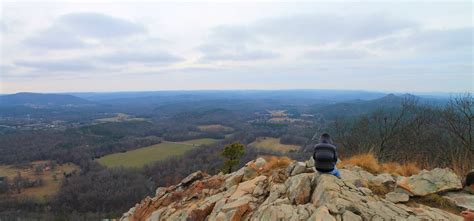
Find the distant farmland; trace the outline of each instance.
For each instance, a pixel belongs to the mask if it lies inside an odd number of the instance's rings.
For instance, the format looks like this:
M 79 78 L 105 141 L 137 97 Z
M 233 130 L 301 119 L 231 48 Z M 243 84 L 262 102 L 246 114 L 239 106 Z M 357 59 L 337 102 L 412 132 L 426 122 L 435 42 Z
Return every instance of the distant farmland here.
M 69 163 L 59 165 L 59 164 L 54 167 L 50 167 L 51 163 L 50 161 L 36 161 L 30 163 L 25 167 L 21 167 L 13 165 L 0 165 L 0 177 L 7 177 L 8 181 L 12 183 L 14 179 L 19 173 L 23 178 L 27 178 L 31 181 L 37 180 L 41 178 L 43 185 L 35 187 L 26 188 L 22 188 L 21 193 L 19 194 L 13 191 L 11 196 L 30 197 L 39 201 L 42 201 L 49 197 L 53 197 L 59 189 L 64 179 L 64 174 L 70 173 L 74 171 L 79 171 L 79 166 Z M 40 165 L 45 165 L 43 170 L 35 171 L 35 167 Z
M 116 167 L 121 166 L 133 168 L 139 168 L 147 164 L 157 161 L 163 160 L 173 156 L 178 156 L 183 154 L 188 151 L 197 146 L 211 144 L 217 142 L 218 140 L 207 138 L 199 139 L 179 142 L 165 142 L 158 144 L 129 151 L 122 153 L 116 153 L 105 156 L 97 160 L 99 163 L 108 167 Z
M 258 149 L 264 149 L 282 152 L 286 152 L 298 150 L 300 146 L 295 145 L 291 145 L 283 144 L 280 143 L 280 138 L 264 137 L 258 137 L 255 141 L 249 144 L 249 145 Z

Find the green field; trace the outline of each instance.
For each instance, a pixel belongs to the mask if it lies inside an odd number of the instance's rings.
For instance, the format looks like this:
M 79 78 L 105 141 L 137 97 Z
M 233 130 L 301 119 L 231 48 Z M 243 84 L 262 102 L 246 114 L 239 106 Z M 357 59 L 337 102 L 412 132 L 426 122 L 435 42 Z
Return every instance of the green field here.
M 197 139 L 189 140 L 181 142 L 178 143 L 183 143 L 195 145 L 208 145 L 213 144 L 219 141 L 220 140 L 209 138 L 200 138 L 202 139 Z
M 99 163 L 108 167 L 118 167 L 116 166 L 133 167 L 138 168 L 143 166 L 152 162 L 162 160 L 174 156 L 180 155 L 193 148 L 192 145 L 187 144 L 173 143 L 161 143 L 158 144 L 133 150 L 122 153 L 117 153 L 108 155 L 98 159 Z
M 196 146 L 210 144 L 217 142 L 219 140 L 207 138 L 199 139 L 178 142 L 165 142 L 158 144 L 129 151 L 122 153 L 116 153 L 105 156 L 97 160 L 99 163 L 108 167 L 114 167 L 121 166 L 135 168 L 139 168 L 147 164 L 157 161 L 163 160 L 173 156 L 181 155 L 190 150 Z

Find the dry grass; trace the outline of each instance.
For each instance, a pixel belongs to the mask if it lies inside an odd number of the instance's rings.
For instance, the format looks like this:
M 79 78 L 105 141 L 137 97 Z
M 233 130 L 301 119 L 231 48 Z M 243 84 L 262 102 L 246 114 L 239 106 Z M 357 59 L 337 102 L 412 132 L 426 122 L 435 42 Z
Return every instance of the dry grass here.
M 391 162 L 380 164 L 374 155 L 370 153 L 366 154 L 362 154 L 353 156 L 347 159 L 342 160 L 338 163 L 338 167 L 343 167 L 347 165 L 351 165 L 358 166 L 373 174 L 384 173 L 389 173 L 393 175 L 400 176 L 410 176 L 416 174 L 418 174 L 420 170 L 416 163 L 407 163 L 403 165 L 395 162 Z
M 276 151 L 281 152 L 286 152 L 295 151 L 299 149 L 299 145 L 293 145 L 281 144 L 280 142 L 280 138 L 264 137 L 259 137 L 254 141 L 248 145 L 258 149 L 264 149 Z
M 455 214 L 459 214 L 462 210 L 456 205 L 451 201 L 437 194 L 429 194 L 429 195 L 417 198 L 414 198 L 411 204 L 416 203 L 423 204 L 432 207 L 444 210 Z
M 255 163 L 255 162 L 249 165 L 249 167 L 251 167 L 255 169 L 259 174 L 264 174 L 270 172 L 271 172 L 276 169 L 289 167 L 287 166 L 290 165 L 293 160 L 287 157 L 267 156 L 261 156 L 266 160 L 266 164 L 263 167 L 259 168 L 258 169 Z
M 367 171 L 372 173 L 376 173 L 380 172 L 381 168 L 381 167 L 378 161 L 374 156 L 373 154 L 359 154 L 361 155 L 356 155 L 349 158 L 341 161 L 338 166 L 343 167 L 347 165 L 359 166 Z
M 278 168 L 285 168 L 290 165 L 292 161 L 291 159 L 287 157 L 282 157 L 270 156 L 268 157 L 264 157 L 264 158 L 267 162 L 265 165 L 264 169 L 267 170 L 272 170 Z
M 380 196 L 384 196 L 388 193 L 391 192 L 391 189 L 388 187 L 384 185 L 381 185 L 370 182 L 367 183 L 367 188 L 368 188 L 376 195 Z

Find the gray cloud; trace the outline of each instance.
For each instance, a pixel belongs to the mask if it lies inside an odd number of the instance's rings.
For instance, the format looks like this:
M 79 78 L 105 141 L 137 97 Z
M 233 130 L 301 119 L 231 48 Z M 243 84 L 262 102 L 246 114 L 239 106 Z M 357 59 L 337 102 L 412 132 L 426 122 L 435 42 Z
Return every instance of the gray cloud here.
M 51 28 L 44 30 L 40 32 L 35 35 L 28 38 L 24 41 L 25 44 L 32 47 L 46 49 L 66 49 L 83 48 L 89 46 L 81 40 L 79 36 L 74 34 L 67 30 L 60 27 L 51 27 Z
M 30 68 L 38 71 L 53 72 L 74 72 L 94 70 L 96 67 L 89 62 L 83 60 L 69 59 L 64 59 L 60 60 L 50 60 L 28 61 L 18 61 L 14 64 L 21 67 Z
M 237 61 L 250 61 L 261 60 L 272 59 L 280 57 L 280 54 L 271 51 L 255 50 L 251 51 L 243 50 L 241 51 L 233 51 L 227 52 L 223 51 L 209 52 L 203 57 L 202 58 L 203 61 L 228 61 L 232 60 Z
M 405 36 L 399 36 L 388 38 L 373 44 L 373 46 L 385 49 L 392 49 L 409 48 L 427 52 L 440 51 L 456 51 L 460 49 L 463 50 L 472 50 L 473 44 L 473 37 L 474 27 L 465 27 L 463 28 L 436 30 L 419 30 Z
M 4 22 L 5 21 L 0 21 L 0 33 L 4 33 L 8 31 L 8 27 L 7 26 Z
M 238 41 L 255 42 L 269 40 L 283 41 L 287 44 L 320 44 L 332 42 L 348 42 L 368 40 L 396 33 L 402 30 L 416 28 L 418 25 L 414 22 L 399 19 L 395 19 L 381 14 L 374 14 L 372 15 L 358 15 L 345 16 L 329 15 L 325 16 L 317 15 L 299 15 L 266 19 L 260 20 L 248 26 L 240 25 L 226 25 L 213 29 L 213 38 L 221 39 L 224 41 Z
M 83 40 L 83 38 L 90 38 L 101 39 L 125 37 L 146 32 L 144 25 L 133 23 L 123 19 L 97 13 L 71 13 L 59 17 L 50 27 L 45 30 L 41 31 L 36 34 L 25 39 L 24 43 L 33 47 L 53 49 L 59 49 L 82 48 L 88 46 Z
M 362 50 L 350 49 L 325 49 L 323 50 L 311 50 L 306 52 L 303 57 L 307 59 L 329 60 L 340 60 L 355 59 L 359 59 L 366 58 L 372 56 L 371 54 L 366 51 Z
M 102 55 L 97 57 L 97 59 L 103 62 L 117 64 L 139 63 L 154 64 L 154 63 L 159 64 L 179 62 L 184 60 L 184 59 L 166 52 L 124 52 L 116 51 L 118 52 Z
M 73 13 L 71 14 L 67 14 L 60 17 L 57 22 L 57 25 L 70 27 L 76 33 L 81 36 L 93 37 L 100 38 L 112 38 L 132 35 L 145 32 L 145 27 L 142 25 L 130 22 L 126 20 L 102 14 L 98 13 Z

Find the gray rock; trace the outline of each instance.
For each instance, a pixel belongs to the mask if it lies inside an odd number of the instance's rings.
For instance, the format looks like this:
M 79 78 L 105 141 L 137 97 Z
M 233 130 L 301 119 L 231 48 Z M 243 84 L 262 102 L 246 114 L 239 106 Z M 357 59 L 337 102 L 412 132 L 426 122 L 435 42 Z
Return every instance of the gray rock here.
M 245 181 L 250 180 L 258 176 L 258 174 L 255 168 L 251 167 L 244 167 L 243 173 L 244 172 L 242 179 L 242 181 Z
M 393 186 L 396 182 L 392 175 L 391 175 L 387 173 L 382 173 L 384 174 L 380 174 L 372 178 L 370 181 L 378 185 L 384 185 L 388 187 L 389 186 Z
M 342 216 L 342 220 L 345 221 L 362 221 L 362 218 L 359 216 L 350 211 L 345 211 Z
M 261 168 L 264 167 L 267 162 L 266 161 L 266 160 L 260 157 L 261 158 L 258 158 L 255 162 L 255 164 L 257 168 Z
M 463 208 L 465 209 L 469 209 L 474 211 L 474 195 L 463 191 L 461 192 L 452 192 L 446 193 L 443 197 L 450 200 L 458 206 Z
M 409 200 L 409 195 L 408 195 L 404 193 L 390 192 L 385 195 L 385 199 L 391 202 L 395 203 L 404 202 L 408 202 Z
M 244 168 L 242 168 L 237 171 L 233 173 L 225 180 L 224 186 L 227 190 L 228 189 L 237 184 L 241 182 L 244 175 Z
M 296 162 L 290 174 L 292 176 L 302 173 L 304 173 L 306 170 L 306 164 L 302 162 Z
M 436 168 L 430 171 L 424 170 L 419 173 L 419 174 L 408 177 L 399 177 L 397 181 L 397 186 L 406 190 L 414 195 L 419 196 L 423 196 L 434 193 L 442 192 L 450 190 L 458 190 L 462 189 L 461 181 L 457 175 L 450 169 Z
M 195 172 L 189 175 L 181 181 L 181 185 L 185 186 L 190 184 L 197 180 L 202 179 L 204 176 L 203 172 L 199 171 Z
M 329 212 L 327 207 L 323 206 L 319 207 L 318 207 L 311 217 L 310 216 L 309 220 L 320 221 L 336 221 L 336 218 L 332 216 Z
M 304 163 L 306 163 L 306 167 L 309 168 L 314 168 L 315 166 L 315 162 L 313 158 L 314 157 L 309 157 L 311 158 Z
M 285 183 L 286 187 L 287 185 L 289 195 L 288 196 L 291 202 L 297 205 L 300 204 L 305 204 L 309 201 L 311 192 L 311 182 L 314 176 L 314 174 L 310 173 L 303 173 L 305 174 L 300 174 L 290 177 Z

